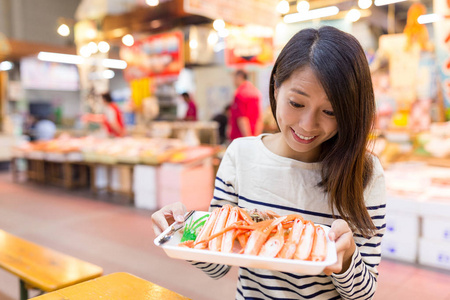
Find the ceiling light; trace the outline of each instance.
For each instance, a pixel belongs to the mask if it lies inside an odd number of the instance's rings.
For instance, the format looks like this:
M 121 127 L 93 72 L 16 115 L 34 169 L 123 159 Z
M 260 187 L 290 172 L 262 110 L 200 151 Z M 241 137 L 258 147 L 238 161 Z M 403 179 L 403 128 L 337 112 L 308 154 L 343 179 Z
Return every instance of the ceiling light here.
M 132 46 L 134 43 L 134 39 L 132 35 L 130 34 L 128 34 L 122 37 L 122 43 L 127 46 Z
M 288 1 L 284 0 L 281 0 L 277 5 L 276 10 L 281 14 L 286 14 L 288 13 L 290 9 L 290 5 Z
M 65 24 L 62 24 L 58 27 L 57 32 L 58 34 L 62 36 L 69 36 L 70 32 L 70 30 L 69 26 Z
M 376 5 L 374 6 L 379 6 L 391 4 L 405 1 L 407 0 L 375 0 L 374 4 Z
M 224 20 L 220 19 L 216 19 L 213 23 L 213 28 L 217 31 L 219 31 L 225 28 L 225 24 Z
M 372 4 L 372 0 L 358 0 L 358 4 L 359 8 L 364 9 L 368 9 Z
M 297 2 L 297 11 L 300 13 L 305 13 L 309 10 L 310 6 L 309 2 L 304 0 Z
M 438 14 L 425 14 L 427 15 L 423 15 L 419 16 L 417 20 L 419 24 L 424 24 L 433 23 L 442 20 L 442 16 Z
M 159 0 L 146 0 L 146 4 L 150 6 L 157 6 L 159 4 Z
M 306 13 L 297 13 L 286 15 L 283 19 L 285 23 L 292 23 L 321 18 L 335 15 L 339 13 L 339 8 L 335 6 L 330 6 L 328 7 L 320 8 L 312 10 L 310 10 Z
M 192 49 L 197 49 L 198 47 L 198 41 L 195 39 L 191 39 L 189 42 L 189 47 Z
M 88 45 L 85 45 L 80 48 L 79 53 L 81 56 L 86 58 L 90 56 L 91 54 L 91 52 Z
M 209 45 L 214 45 L 218 42 L 219 38 L 217 33 L 213 31 L 211 31 L 208 36 L 207 41 Z
M 83 57 L 76 55 L 72 55 L 56 53 L 46 52 L 40 52 L 38 55 L 38 59 L 44 61 L 72 64 L 82 64 L 84 61 Z
M 89 49 L 91 54 L 94 54 L 98 52 L 98 47 L 96 43 L 94 42 L 90 42 L 88 43 L 88 47 Z
M 361 16 L 361 12 L 357 9 L 352 9 L 348 11 L 345 17 L 345 20 L 348 22 L 355 22 L 359 20 Z
M 125 69 L 127 67 L 127 63 L 123 60 L 109 59 L 104 59 L 102 63 L 103 66 L 107 68 L 121 69 Z
M 98 50 L 102 53 L 106 53 L 110 50 L 110 46 L 107 42 L 103 41 L 99 42 L 98 46 Z
M 12 69 L 13 67 L 13 63 L 9 61 L 2 61 L 0 64 L 0 71 L 7 71 Z

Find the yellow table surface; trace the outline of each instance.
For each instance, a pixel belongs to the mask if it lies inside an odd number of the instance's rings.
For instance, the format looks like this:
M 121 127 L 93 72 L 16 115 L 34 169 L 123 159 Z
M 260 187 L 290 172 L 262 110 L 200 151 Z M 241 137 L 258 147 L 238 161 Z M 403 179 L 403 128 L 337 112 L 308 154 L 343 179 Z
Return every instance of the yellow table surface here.
M 166 300 L 185 300 L 189 299 L 165 288 L 142 279 L 127 273 L 114 273 L 108 275 L 75 285 L 37 297 L 30 300 L 95 300 L 99 299 L 106 300 Z
M 15 275 L 27 283 L 36 288 L 49 292 L 91 279 L 101 276 L 103 272 L 102 268 L 95 265 L 45 247 L 40 246 L 0 230 L 0 267 Z

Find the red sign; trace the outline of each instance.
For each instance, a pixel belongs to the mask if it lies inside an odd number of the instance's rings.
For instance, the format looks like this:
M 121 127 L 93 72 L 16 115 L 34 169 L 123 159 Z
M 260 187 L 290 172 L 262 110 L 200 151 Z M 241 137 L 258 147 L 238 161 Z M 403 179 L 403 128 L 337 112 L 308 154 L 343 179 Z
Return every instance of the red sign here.
M 256 36 L 249 34 L 242 29 L 234 29 L 226 39 L 226 47 L 225 52 L 227 65 L 231 66 L 250 63 L 264 65 L 272 63 L 274 58 L 273 53 L 273 41 L 272 37 Z
M 173 75 L 177 75 L 184 66 L 183 49 L 183 36 L 182 32 L 177 31 L 175 32 L 165 33 L 151 36 L 135 42 L 132 47 L 122 46 L 120 53 L 120 57 L 127 62 L 128 66 L 124 71 L 125 80 L 129 80 L 159 76 Z

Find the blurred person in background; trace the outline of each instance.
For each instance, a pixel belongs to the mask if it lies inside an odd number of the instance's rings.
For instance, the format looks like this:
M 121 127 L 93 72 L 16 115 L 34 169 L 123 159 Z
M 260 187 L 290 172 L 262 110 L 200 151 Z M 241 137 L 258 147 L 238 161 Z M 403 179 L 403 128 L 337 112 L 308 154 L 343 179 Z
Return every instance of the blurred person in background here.
M 225 144 L 227 140 L 227 134 L 226 136 L 229 113 L 231 105 L 227 105 L 223 110 L 223 111 L 215 115 L 211 120 L 217 122 L 219 125 L 218 129 L 219 139 L 219 144 Z
M 101 96 L 105 106 L 104 113 L 103 123 L 109 135 L 109 136 L 118 137 L 124 136 L 126 131 L 125 129 L 125 125 L 122 112 L 117 105 L 113 101 L 111 96 L 109 92 L 101 94 Z
M 229 137 L 230 141 L 240 137 L 251 136 L 258 136 L 262 131 L 261 94 L 257 88 L 249 81 L 247 72 L 243 70 L 237 70 L 234 74 L 234 83 L 237 89 L 235 93 L 233 104 L 231 104 L 229 122 Z
M 40 141 L 47 141 L 53 139 L 55 136 L 56 131 L 56 127 L 55 123 L 48 118 L 46 117 L 38 117 L 33 130 L 35 140 Z
M 183 92 L 181 96 L 182 96 L 188 107 L 186 113 L 184 120 L 189 121 L 197 121 L 197 110 L 195 102 L 193 100 L 187 92 Z

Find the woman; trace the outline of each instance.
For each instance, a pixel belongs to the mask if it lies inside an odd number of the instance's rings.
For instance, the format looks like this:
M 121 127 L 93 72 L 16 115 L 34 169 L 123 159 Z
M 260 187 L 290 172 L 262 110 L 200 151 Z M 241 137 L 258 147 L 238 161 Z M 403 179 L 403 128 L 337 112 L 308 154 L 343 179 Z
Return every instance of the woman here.
M 373 124 L 375 109 L 374 99 L 369 67 L 362 48 L 354 37 L 333 27 L 323 27 L 317 30 L 306 29 L 299 32 L 288 42 L 275 62 L 270 79 L 270 100 L 273 114 L 281 132 L 238 139 L 229 146 L 218 170 L 214 195 L 209 209 L 229 204 L 251 209 L 271 210 L 281 215 L 296 213 L 302 214 L 306 220 L 331 226 L 328 237 L 336 242 L 338 260 L 336 264 L 326 267 L 323 274 L 312 276 L 259 269 L 240 268 L 236 299 L 371 299 L 375 293 L 378 274 L 377 270 L 381 257 L 380 242 L 385 230 L 385 191 L 383 170 L 377 158 L 367 152 L 368 136 Z M 178 220 L 186 210 L 182 204 L 176 203 L 155 212 L 152 217 L 155 233 L 159 233 L 174 219 Z M 219 278 L 228 272 L 230 267 L 206 263 L 194 263 L 213 278 Z

